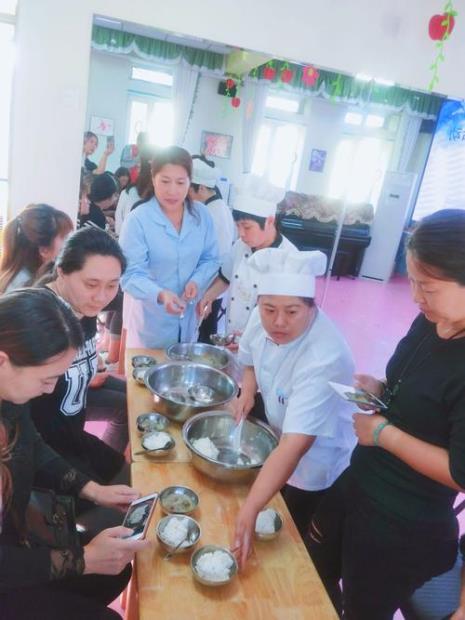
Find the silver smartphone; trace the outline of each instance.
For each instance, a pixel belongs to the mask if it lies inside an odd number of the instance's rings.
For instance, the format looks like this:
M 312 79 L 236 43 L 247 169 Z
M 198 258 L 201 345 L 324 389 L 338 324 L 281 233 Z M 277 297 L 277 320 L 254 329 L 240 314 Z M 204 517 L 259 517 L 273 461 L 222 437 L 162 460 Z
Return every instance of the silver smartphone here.
M 123 526 L 132 529 L 134 533 L 126 537 L 135 540 L 145 538 L 148 526 L 159 496 L 159 493 L 154 493 L 140 498 L 131 503 L 126 514 L 123 522 Z

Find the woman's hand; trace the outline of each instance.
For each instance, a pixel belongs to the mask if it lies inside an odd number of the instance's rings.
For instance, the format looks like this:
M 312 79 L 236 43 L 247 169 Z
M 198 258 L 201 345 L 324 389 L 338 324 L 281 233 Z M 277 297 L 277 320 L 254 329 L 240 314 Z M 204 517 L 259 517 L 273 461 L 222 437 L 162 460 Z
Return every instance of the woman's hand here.
M 242 334 L 243 333 L 237 330 L 233 332 L 234 338 L 233 342 L 232 342 L 225 347 L 231 352 L 235 353 L 238 351 L 239 347 L 239 341 Z
M 125 512 L 131 503 L 140 497 L 140 493 L 136 490 L 126 485 L 111 485 L 105 486 L 91 481 L 84 486 L 81 491 L 80 496 L 85 499 L 89 499 L 99 505 L 111 508 L 115 508 L 123 512 Z
M 198 293 L 198 288 L 197 284 L 193 281 L 189 281 L 186 285 L 183 293 L 183 297 L 186 301 L 190 302 L 192 301 L 197 297 Z
M 355 433 L 358 439 L 358 443 L 363 446 L 375 446 L 373 434 L 378 425 L 387 419 L 383 416 L 377 413 L 371 414 L 365 414 L 355 413 L 353 416 L 354 423 L 353 424 Z
M 254 396 L 249 395 L 242 392 L 241 395 L 232 401 L 231 402 L 231 408 L 233 412 L 233 416 L 235 417 L 236 423 L 239 423 L 242 418 L 246 418 L 250 412 L 254 405 L 255 401 Z
M 157 301 L 164 305 L 165 311 L 169 314 L 179 315 L 183 313 L 186 305 L 184 301 L 179 298 L 175 293 L 169 290 L 165 289 L 159 293 Z
M 133 533 L 132 529 L 121 526 L 104 530 L 91 540 L 89 544 L 84 547 L 84 564 L 85 562 L 84 574 L 94 574 L 117 575 L 133 560 L 135 553 L 151 546 L 148 540 L 133 540 L 125 538 Z
M 460 607 L 450 616 L 450 620 L 465 620 L 465 608 L 461 607 Z
M 381 397 L 384 389 L 384 383 L 381 381 L 370 375 L 364 374 L 355 374 L 354 377 L 355 382 L 354 386 L 357 388 L 362 389 L 370 393 L 379 398 Z
M 246 563 L 251 551 L 253 537 L 255 528 L 255 524 L 258 513 L 256 509 L 249 507 L 246 502 L 241 509 L 236 520 L 233 550 L 241 570 L 245 568 Z

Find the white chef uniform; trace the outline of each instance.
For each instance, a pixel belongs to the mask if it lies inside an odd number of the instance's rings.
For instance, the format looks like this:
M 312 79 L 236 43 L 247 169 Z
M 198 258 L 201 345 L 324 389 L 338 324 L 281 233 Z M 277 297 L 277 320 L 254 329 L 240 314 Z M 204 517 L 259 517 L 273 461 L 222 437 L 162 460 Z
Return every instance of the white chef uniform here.
M 251 271 L 246 260 L 255 252 L 239 238 L 234 244 L 232 250 L 223 260 L 220 273 L 230 283 L 230 300 L 226 317 L 226 328 L 228 333 L 243 332 L 251 314 L 257 302 L 257 277 Z M 255 216 L 266 218 L 276 215 L 276 206 L 283 199 L 283 189 L 277 188 L 251 174 L 236 198 L 234 204 L 234 210 Z M 298 250 L 289 240 L 279 233 L 273 247 Z
M 316 491 L 328 488 L 349 464 L 350 456 L 356 441 L 352 425 L 353 406 L 341 399 L 329 385 L 329 381 L 351 384 L 353 380 L 354 365 L 351 353 L 342 335 L 333 323 L 321 310 L 317 310 L 316 318 L 303 334 L 288 344 L 278 345 L 269 338 L 262 325 L 258 308 L 256 307 L 241 339 L 239 349 L 239 361 L 245 365 L 254 367 L 257 382 L 265 404 L 266 415 L 271 426 L 279 433 L 295 433 L 316 436 L 316 440 L 299 462 L 287 484 L 308 491 Z M 249 266 L 258 272 L 258 294 L 283 295 L 294 295 L 300 297 L 314 297 L 315 275 L 323 274 L 327 260 L 321 252 L 287 252 L 276 248 L 257 251 L 249 262 Z

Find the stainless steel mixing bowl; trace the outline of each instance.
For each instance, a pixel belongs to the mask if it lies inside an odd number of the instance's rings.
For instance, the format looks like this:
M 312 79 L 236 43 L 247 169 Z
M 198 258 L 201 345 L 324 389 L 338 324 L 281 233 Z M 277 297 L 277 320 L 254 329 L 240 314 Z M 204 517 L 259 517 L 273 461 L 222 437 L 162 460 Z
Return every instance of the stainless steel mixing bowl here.
M 230 355 L 225 349 L 215 346 L 203 343 L 178 343 L 170 346 L 166 351 L 168 358 L 175 361 L 182 361 L 195 363 L 210 366 L 218 370 L 224 370 L 228 365 L 230 361 Z
M 278 439 L 273 431 L 269 426 L 258 420 L 245 420 L 242 431 L 240 452 L 234 451 L 233 432 L 236 425 L 234 418 L 226 411 L 217 410 L 198 414 L 189 419 L 183 426 L 183 440 L 192 454 L 192 464 L 200 471 L 211 477 L 225 482 L 242 483 L 249 483 L 253 481 L 267 457 L 278 444 Z M 218 458 L 210 458 L 198 450 L 195 446 L 195 440 L 207 436 L 219 450 Z
M 157 411 L 177 422 L 183 422 L 194 414 L 211 409 L 217 409 L 231 400 L 236 396 L 238 389 L 236 382 L 225 373 L 206 365 L 182 362 L 172 362 L 158 365 L 148 370 L 145 376 L 146 386 L 153 393 Z M 208 395 L 208 399 L 195 400 L 195 394 Z M 202 387 L 209 388 L 201 391 Z

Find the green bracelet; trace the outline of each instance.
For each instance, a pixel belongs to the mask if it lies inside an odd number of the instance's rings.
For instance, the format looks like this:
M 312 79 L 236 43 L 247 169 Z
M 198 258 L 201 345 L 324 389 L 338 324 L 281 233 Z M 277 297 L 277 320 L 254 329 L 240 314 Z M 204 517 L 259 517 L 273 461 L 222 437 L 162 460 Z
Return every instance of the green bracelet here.
M 391 424 L 391 422 L 387 420 L 385 420 L 377 425 L 373 432 L 373 440 L 374 446 L 378 447 L 379 445 L 379 438 L 382 431 L 385 427 Z

